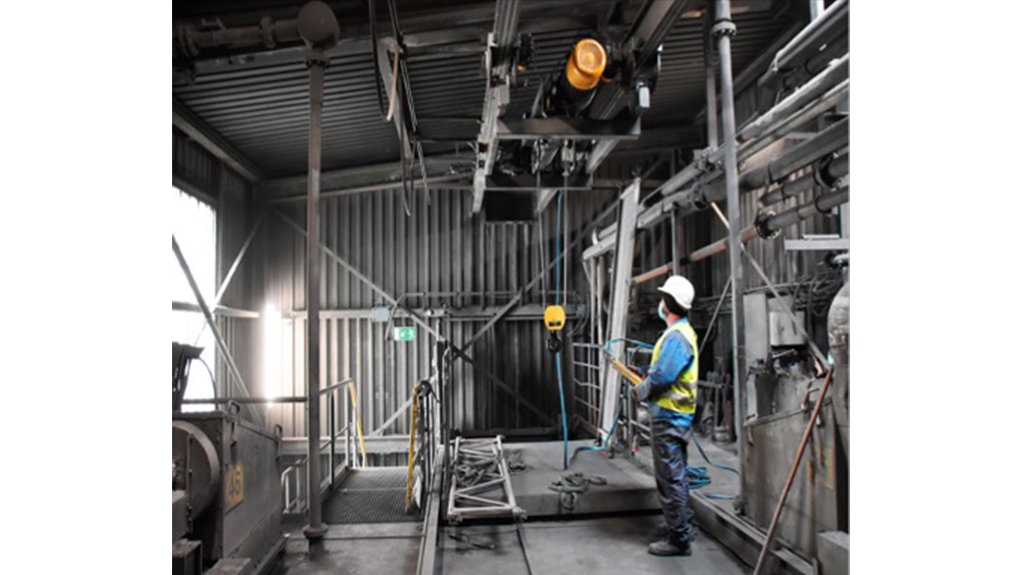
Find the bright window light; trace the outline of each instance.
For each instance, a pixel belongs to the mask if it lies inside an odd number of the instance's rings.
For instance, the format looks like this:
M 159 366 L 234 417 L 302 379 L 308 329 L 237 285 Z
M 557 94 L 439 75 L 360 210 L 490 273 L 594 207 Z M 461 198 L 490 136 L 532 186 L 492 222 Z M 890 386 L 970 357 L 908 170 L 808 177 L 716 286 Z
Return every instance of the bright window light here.
M 170 219 L 172 231 L 207 304 L 212 305 L 216 289 L 216 214 L 211 206 L 176 188 L 172 188 L 166 211 Z M 196 360 L 191 366 L 185 399 L 211 398 L 215 396 L 214 382 L 209 373 L 215 369 L 215 341 L 201 313 L 174 311 L 172 315 L 171 330 L 171 341 L 203 347 L 201 358 L 208 365 L 209 370 Z M 167 254 L 171 268 L 169 275 L 173 302 L 198 303 L 176 258 L 168 245 Z M 211 404 L 187 404 L 182 407 L 184 412 L 211 411 L 215 407 Z
M 264 380 L 263 385 L 263 393 L 265 398 L 272 399 L 279 397 L 282 383 L 282 321 L 280 312 L 271 304 L 267 304 L 264 308 L 261 315 L 263 342 L 262 351 Z

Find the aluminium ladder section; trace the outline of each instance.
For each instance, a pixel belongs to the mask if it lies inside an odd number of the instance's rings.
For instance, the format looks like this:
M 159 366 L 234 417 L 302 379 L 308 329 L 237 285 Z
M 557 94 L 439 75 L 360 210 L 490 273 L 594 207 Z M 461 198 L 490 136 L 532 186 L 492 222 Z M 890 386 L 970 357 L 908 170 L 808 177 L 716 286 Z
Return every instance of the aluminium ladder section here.
M 452 463 L 451 485 L 448 498 L 447 519 L 452 523 L 460 523 L 464 520 L 501 517 L 518 518 L 524 517 L 526 511 L 517 505 L 511 484 L 508 466 L 503 453 L 502 436 L 473 439 L 455 437 Z M 480 471 L 478 478 L 470 484 L 459 481 L 459 474 L 457 470 L 460 466 L 467 466 Z
M 612 342 L 610 350 L 615 357 L 622 357 L 626 332 L 634 250 L 634 241 L 641 184 L 640 178 L 635 178 L 621 195 L 621 211 L 617 228 L 618 232 L 617 245 L 614 257 L 614 280 L 612 286 L 612 299 L 608 323 L 608 341 Z M 603 369 L 603 379 L 599 427 L 601 444 L 609 445 L 610 431 L 616 418 L 621 380 L 620 374 L 612 369 Z

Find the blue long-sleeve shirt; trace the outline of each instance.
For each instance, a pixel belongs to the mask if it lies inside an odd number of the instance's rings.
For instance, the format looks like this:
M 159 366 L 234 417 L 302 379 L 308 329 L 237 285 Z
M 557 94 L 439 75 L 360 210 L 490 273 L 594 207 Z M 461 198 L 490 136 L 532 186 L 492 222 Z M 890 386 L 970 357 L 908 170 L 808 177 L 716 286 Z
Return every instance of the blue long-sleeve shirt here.
M 651 418 L 655 420 L 664 421 L 683 427 L 690 427 L 693 418 L 692 414 L 684 414 L 660 407 L 654 400 L 659 396 L 669 390 L 683 371 L 690 366 L 694 358 L 694 351 L 685 337 L 680 333 L 675 331 L 667 334 L 656 362 L 650 368 L 647 377 L 650 383 L 649 406 Z M 687 322 L 687 318 L 680 318 L 678 322 Z

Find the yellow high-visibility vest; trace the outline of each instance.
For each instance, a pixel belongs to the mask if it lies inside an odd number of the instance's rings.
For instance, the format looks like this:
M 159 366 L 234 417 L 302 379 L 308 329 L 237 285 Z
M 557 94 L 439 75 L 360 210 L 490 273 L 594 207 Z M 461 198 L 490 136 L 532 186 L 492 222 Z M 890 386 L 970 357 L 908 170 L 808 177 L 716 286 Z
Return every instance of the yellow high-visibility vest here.
M 698 356 L 697 337 L 695 332 L 687 320 L 679 320 L 665 331 L 656 343 L 652 357 L 652 364 L 655 364 L 658 359 L 665 340 L 671 332 L 677 332 L 683 335 L 689 344 L 693 355 L 691 363 L 678 377 L 669 389 L 654 400 L 657 405 L 667 409 L 685 414 L 694 414 L 696 407 L 698 368 Z

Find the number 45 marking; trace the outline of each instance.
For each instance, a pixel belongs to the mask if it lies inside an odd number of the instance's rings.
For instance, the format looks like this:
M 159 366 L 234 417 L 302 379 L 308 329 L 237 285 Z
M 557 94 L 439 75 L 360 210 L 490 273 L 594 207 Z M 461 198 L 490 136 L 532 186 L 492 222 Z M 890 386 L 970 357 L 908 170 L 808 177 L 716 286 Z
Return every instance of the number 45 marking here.
M 232 508 L 242 502 L 244 498 L 244 470 L 242 464 L 239 463 L 233 466 L 228 466 L 225 481 L 225 501 L 228 509 Z

